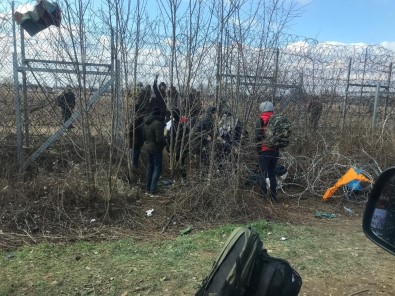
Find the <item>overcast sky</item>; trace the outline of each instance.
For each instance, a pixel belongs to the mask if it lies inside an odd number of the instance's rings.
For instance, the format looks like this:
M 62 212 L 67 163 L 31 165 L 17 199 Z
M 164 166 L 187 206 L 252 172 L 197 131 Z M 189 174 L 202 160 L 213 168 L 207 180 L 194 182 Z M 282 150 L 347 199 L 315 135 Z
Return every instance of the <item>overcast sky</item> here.
M 291 32 L 298 35 L 314 38 L 321 42 L 330 42 L 351 43 L 380 44 L 388 48 L 395 50 L 395 0 L 296 0 L 302 4 L 306 4 L 303 9 L 301 17 L 294 20 L 291 25 Z

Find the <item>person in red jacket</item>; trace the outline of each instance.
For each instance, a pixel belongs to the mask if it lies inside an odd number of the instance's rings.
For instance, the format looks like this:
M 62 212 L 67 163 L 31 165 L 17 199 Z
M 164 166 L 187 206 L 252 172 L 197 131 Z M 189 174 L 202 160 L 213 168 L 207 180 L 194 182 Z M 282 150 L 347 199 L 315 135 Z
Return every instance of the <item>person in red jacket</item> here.
M 269 196 L 272 201 L 278 202 L 276 194 L 277 184 L 275 171 L 279 157 L 279 150 L 277 149 L 269 148 L 265 143 L 265 133 L 269 120 L 274 113 L 274 108 L 272 102 L 268 101 L 264 101 L 259 105 L 260 117 L 256 125 L 256 131 L 255 135 L 259 150 L 258 154 L 258 158 L 259 166 L 260 170 L 259 183 L 261 194 L 266 195 L 267 193 L 266 178 L 269 178 L 270 184 L 270 192 Z

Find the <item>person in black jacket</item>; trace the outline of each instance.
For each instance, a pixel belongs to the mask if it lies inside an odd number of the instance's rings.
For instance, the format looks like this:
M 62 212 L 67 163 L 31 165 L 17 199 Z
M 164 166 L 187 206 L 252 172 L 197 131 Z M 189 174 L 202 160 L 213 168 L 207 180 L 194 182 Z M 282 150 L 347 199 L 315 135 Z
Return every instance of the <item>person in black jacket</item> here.
M 155 96 L 152 98 L 150 106 L 151 106 L 151 112 L 155 107 L 160 109 L 160 111 L 162 116 L 166 116 L 166 114 L 168 114 L 167 110 L 166 99 L 167 85 L 163 82 L 161 82 L 158 88 L 157 80 L 158 82 L 158 77 L 159 75 L 157 74 L 154 80 L 153 87 L 154 92 Z
M 218 125 L 218 129 L 216 147 L 216 160 L 218 164 L 218 168 L 220 171 L 224 171 L 226 161 L 231 161 L 237 163 L 237 159 L 239 155 L 242 138 L 243 128 L 241 121 L 236 117 L 229 111 L 224 111 L 219 121 Z
M 147 84 L 145 88 L 141 82 L 138 86 L 138 90 L 136 94 L 136 103 L 139 107 L 139 113 L 143 114 L 144 116 L 149 114 L 152 110 L 151 105 L 150 107 L 150 102 L 152 95 L 151 85 Z
M 147 174 L 146 181 L 146 187 L 147 193 L 153 196 L 156 194 L 157 188 L 157 184 L 161 174 L 162 170 L 162 162 L 163 158 L 162 151 L 166 144 L 164 133 L 165 125 L 164 116 L 161 112 L 160 108 L 156 106 L 151 113 L 151 114 L 146 117 L 144 121 L 144 135 L 146 143 L 146 148 L 148 156 Z
M 189 137 L 189 127 L 187 123 L 181 122 L 180 117 L 180 110 L 177 108 L 171 112 L 172 116 L 171 127 L 167 134 L 167 152 L 173 152 L 175 156 L 175 161 L 180 165 L 180 169 L 182 181 L 182 184 L 186 182 L 187 177 L 185 165 L 186 160 L 189 153 L 188 143 Z M 170 149 L 173 148 L 173 151 Z
M 64 123 L 67 122 L 72 115 L 76 102 L 76 97 L 73 91 L 72 90 L 71 86 L 67 86 L 65 90 L 57 97 L 57 105 L 61 108 L 62 118 Z M 69 127 L 70 129 L 74 126 L 70 125 Z
M 141 110 L 140 106 L 136 104 L 135 109 L 135 119 L 130 123 L 129 130 L 129 145 L 130 153 L 132 160 L 132 166 L 135 171 L 139 168 L 139 158 L 141 149 L 144 143 L 144 114 Z
M 310 128 L 315 131 L 318 129 L 318 126 L 321 115 L 322 114 L 323 106 L 321 102 L 318 97 L 313 97 L 313 98 L 309 103 L 307 107 L 308 117 L 308 123 Z
M 194 153 L 200 154 L 200 158 L 203 163 L 208 164 L 209 160 L 210 152 L 210 146 L 213 140 L 214 134 L 214 116 L 216 112 L 216 106 L 211 106 L 207 108 L 206 113 L 202 117 L 196 124 L 194 127 L 195 138 L 194 141 L 195 142 L 194 149 Z

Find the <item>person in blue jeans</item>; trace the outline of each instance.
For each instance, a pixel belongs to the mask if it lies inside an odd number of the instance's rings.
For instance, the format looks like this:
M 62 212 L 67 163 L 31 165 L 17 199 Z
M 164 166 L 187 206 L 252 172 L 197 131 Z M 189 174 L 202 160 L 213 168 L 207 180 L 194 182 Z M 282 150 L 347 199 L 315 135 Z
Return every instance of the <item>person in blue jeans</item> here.
M 150 114 L 145 118 L 144 123 L 144 133 L 146 145 L 146 149 L 148 156 L 148 160 L 146 182 L 146 187 L 147 193 L 153 196 L 157 193 L 157 186 L 162 170 L 162 158 L 163 160 L 162 151 L 166 144 L 166 140 L 164 134 L 165 124 L 165 120 L 164 115 L 160 107 L 155 106 Z
M 269 178 L 270 184 L 270 192 L 269 196 L 272 201 L 278 202 L 277 197 L 277 190 L 276 169 L 278 161 L 280 154 L 278 149 L 269 148 L 265 143 L 266 134 L 265 134 L 268 122 L 270 118 L 274 115 L 273 104 L 269 101 L 265 101 L 260 104 L 259 109 L 260 113 L 260 117 L 256 125 L 256 141 L 259 147 L 258 157 L 258 161 L 260 170 L 259 181 L 260 190 L 262 195 L 267 195 L 266 178 Z

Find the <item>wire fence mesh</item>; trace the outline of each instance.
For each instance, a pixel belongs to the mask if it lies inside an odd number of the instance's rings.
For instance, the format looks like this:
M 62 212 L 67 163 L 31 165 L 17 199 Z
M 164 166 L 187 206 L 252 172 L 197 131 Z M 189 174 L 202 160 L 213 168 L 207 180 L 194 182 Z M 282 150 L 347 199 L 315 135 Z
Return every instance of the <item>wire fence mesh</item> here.
M 14 20 L 11 3 L 0 3 L 0 40 L 3 45 L 0 49 L 0 136 L 2 145 L 24 150 L 23 162 L 30 157 L 52 136 L 61 129 L 59 140 L 65 151 L 86 160 L 88 155 L 95 155 L 95 164 L 107 155 L 107 147 L 100 151 L 99 147 L 114 143 L 117 151 L 128 151 L 128 127 L 135 118 L 134 100 L 139 82 L 151 89 L 156 74 L 170 87 L 175 86 L 179 94 L 170 107 L 180 107 L 183 116 L 191 117 L 191 100 L 196 97 L 200 110 L 212 105 L 218 105 L 223 98 L 234 114 L 241 119 L 251 135 L 257 116 L 257 106 L 261 100 L 273 100 L 281 111 L 288 113 L 295 126 L 302 130 L 312 125 L 311 116 L 318 117 L 315 128 L 320 130 L 346 129 L 364 133 L 370 127 L 392 128 L 394 116 L 394 83 L 392 77 L 392 64 L 395 59 L 395 53 L 380 46 L 330 44 L 284 33 L 259 46 L 261 38 L 231 30 L 232 22 L 219 22 L 214 25 L 211 17 L 192 14 L 173 23 L 160 17 L 151 18 L 137 9 L 121 10 L 127 7 L 96 6 L 82 10 L 83 1 L 68 1 L 61 5 L 62 21 L 60 28 L 52 26 L 34 36 L 28 36 Z M 63 131 L 63 118 L 55 97 L 69 84 L 76 94 L 77 100 L 74 112 L 81 115 L 72 123 L 75 128 Z M 35 7 L 16 2 L 15 11 L 27 12 Z M 323 111 L 308 107 L 313 97 L 317 97 Z M 195 27 L 188 27 L 183 20 L 202 21 Z M 109 81 L 111 82 L 94 101 L 92 97 Z M 23 147 L 17 147 L 17 134 L 22 133 Z M 139 2 L 134 8 L 148 8 Z M 15 79 L 20 84 L 15 94 Z M 16 33 L 13 38 L 13 25 Z M 198 115 L 205 113 L 199 110 Z M 15 60 L 13 54 L 16 48 Z

